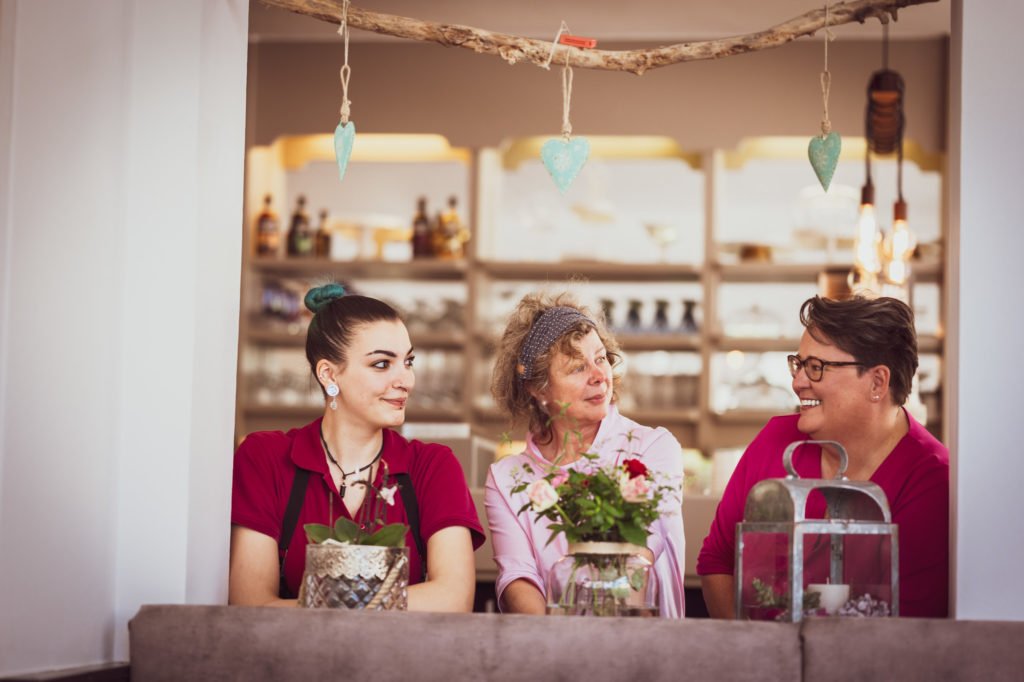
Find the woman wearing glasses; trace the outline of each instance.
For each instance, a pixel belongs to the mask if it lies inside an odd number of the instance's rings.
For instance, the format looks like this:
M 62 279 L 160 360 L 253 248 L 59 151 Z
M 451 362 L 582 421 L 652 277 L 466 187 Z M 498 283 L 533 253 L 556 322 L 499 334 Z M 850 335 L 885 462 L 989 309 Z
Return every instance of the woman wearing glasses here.
M 876 482 L 887 495 L 893 521 L 899 528 L 900 616 L 945 617 L 948 613 L 948 525 L 949 461 L 947 449 L 904 409 L 918 364 L 916 335 L 912 310 L 896 298 L 855 298 L 839 301 L 815 297 L 802 304 L 800 318 L 805 329 L 796 355 L 788 356 L 793 389 L 800 401 L 799 414 L 772 418 L 747 448 L 727 486 L 697 561 L 704 595 L 711 617 L 730 618 L 734 616 L 734 587 L 735 527 L 742 519 L 748 491 L 762 479 L 785 477 L 781 454 L 789 443 L 806 439 L 839 441 L 848 453 L 847 479 Z M 839 466 L 839 455 L 827 447 L 809 446 L 797 448 L 792 461 L 801 478 L 833 478 Z M 818 493 L 808 500 L 808 517 L 824 518 L 825 503 Z

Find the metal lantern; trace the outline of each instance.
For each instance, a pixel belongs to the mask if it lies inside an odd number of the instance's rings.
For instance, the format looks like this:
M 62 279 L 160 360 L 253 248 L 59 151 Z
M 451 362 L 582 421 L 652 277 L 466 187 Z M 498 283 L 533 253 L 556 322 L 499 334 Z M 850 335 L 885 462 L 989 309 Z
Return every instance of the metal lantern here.
M 891 516 L 885 492 L 875 483 L 846 480 L 844 475 L 849 461 L 845 450 L 839 442 L 810 440 L 791 443 L 782 454 L 787 478 L 761 480 L 748 492 L 743 521 L 736 527 L 736 618 L 798 622 L 805 616 L 897 616 L 899 612 L 898 585 L 898 529 Z M 793 466 L 792 455 L 802 445 L 830 445 L 840 453 L 839 469 L 833 479 L 800 479 Z M 825 519 L 807 519 L 807 504 L 812 495 L 823 495 L 826 509 Z

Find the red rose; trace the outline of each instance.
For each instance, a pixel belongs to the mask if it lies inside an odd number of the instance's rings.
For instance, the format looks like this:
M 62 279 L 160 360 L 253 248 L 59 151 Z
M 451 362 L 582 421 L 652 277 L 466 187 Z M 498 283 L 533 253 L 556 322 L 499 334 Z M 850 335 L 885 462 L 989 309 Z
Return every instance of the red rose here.
M 648 469 L 640 460 L 633 458 L 635 459 L 628 459 L 624 460 L 623 465 L 630 478 L 634 478 L 648 475 Z

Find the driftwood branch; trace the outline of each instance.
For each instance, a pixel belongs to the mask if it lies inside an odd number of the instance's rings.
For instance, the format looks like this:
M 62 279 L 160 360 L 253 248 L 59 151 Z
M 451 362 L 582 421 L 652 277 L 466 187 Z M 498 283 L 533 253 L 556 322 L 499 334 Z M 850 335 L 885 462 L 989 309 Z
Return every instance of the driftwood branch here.
M 745 35 L 713 40 L 688 42 L 653 49 L 617 51 L 560 47 L 555 62 L 564 63 L 566 49 L 572 50 L 571 63 L 573 67 L 629 72 L 640 75 L 650 69 L 683 62 L 714 59 L 777 47 L 802 37 L 812 35 L 825 26 L 825 12 L 821 2 L 818 8 L 765 30 Z M 438 23 L 374 12 L 349 5 L 347 19 L 350 27 L 406 39 L 438 43 L 448 47 L 464 47 L 482 53 L 500 56 L 511 64 L 524 61 L 546 68 L 552 48 L 551 42 L 498 33 L 463 25 Z M 904 7 L 939 1 L 935 0 L 853 0 L 829 6 L 829 27 L 855 22 L 863 23 L 874 16 L 884 23 L 897 18 L 897 11 Z M 262 0 L 265 4 L 340 25 L 344 0 Z

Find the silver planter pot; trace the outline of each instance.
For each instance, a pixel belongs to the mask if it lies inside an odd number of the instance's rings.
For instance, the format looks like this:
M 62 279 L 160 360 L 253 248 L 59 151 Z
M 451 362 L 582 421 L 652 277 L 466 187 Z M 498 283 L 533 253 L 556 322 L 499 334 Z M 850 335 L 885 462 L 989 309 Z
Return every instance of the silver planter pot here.
M 333 608 L 379 610 L 406 610 L 409 575 L 409 556 L 407 548 L 360 545 L 335 545 L 309 544 L 306 548 L 306 563 L 298 598 L 299 606 L 310 608 Z

